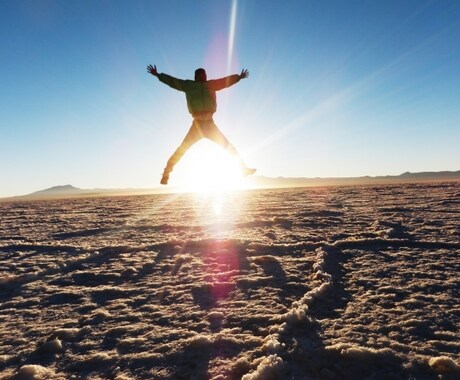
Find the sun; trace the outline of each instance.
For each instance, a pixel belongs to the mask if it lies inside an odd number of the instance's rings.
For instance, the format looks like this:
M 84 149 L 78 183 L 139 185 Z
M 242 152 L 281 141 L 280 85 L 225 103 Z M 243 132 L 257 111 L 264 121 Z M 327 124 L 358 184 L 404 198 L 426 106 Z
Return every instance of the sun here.
M 188 192 L 204 192 L 211 193 L 231 191 L 237 190 L 245 188 L 245 184 L 238 160 L 216 144 L 203 140 L 196 144 L 188 150 L 180 162 L 175 168 L 173 174 L 175 183 Z

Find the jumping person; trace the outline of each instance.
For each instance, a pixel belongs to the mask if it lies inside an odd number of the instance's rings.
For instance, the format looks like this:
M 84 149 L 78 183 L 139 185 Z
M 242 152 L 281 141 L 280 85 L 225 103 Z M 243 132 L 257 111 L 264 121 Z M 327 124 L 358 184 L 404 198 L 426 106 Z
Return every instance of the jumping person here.
M 157 72 L 156 66 L 149 65 L 146 70 L 154 76 L 156 76 L 160 81 L 177 90 L 185 92 L 188 109 L 193 118 L 193 123 L 181 144 L 172 155 L 169 159 L 163 173 L 160 183 L 164 185 L 168 183 L 170 173 L 181 158 L 190 147 L 203 138 L 207 138 L 221 146 L 231 154 L 239 159 L 241 170 L 244 176 L 247 176 L 255 173 L 256 169 L 247 167 L 232 144 L 227 139 L 215 124 L 212 117 L 215 112 L 217 107 L 215 92 L 231 86 L 250 75 L 247 69 L 243 69 L 240 74 L 231 75 L 220 79 L 212 80 L 207 80 L 206 71 L 202 68 L 195 70 L 195 80 L 186 80 L 178 79 L 166 74 Z

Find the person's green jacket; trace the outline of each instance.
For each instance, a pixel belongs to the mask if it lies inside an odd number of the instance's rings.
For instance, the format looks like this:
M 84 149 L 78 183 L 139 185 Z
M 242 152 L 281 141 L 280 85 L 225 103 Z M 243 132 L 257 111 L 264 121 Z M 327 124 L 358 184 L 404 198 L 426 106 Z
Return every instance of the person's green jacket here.
M 236 74 L 225 77 L 220 79 L 210 80 L 202 82 L 191 80 L 186 80 L 178 79 L 166 74 L 162 73 L 157 75 L 160 81 L 177 90 L 185 92 L 189 112 L 193 115 L 205 112 L 215 113 L 217 107 L 216 98 L 216 92 L 237 83 L 240 79 L 240 76 Z

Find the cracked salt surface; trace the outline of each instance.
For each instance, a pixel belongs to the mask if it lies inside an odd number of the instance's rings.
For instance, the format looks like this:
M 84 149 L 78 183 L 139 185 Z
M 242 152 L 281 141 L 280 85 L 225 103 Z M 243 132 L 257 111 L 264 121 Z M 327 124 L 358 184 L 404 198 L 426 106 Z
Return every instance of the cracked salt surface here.
M 460 309 L 459 305 L 460 237 L 460 183 L 445 183 L 269 190 L 202 196 L 184 194 L 0 203 L 0 379 L 404 379 L 460 379 Z

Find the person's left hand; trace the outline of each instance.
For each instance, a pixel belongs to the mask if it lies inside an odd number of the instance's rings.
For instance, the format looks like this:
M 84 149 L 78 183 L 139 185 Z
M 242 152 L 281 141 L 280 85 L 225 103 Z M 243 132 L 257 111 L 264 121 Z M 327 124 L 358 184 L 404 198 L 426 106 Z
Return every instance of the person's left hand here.
M 249 71 L 246 69 L 242 69 L 242 70 L 239 76 L 240 76 L 240 79 L 244 79 L 248 77 L 249 75 Z

